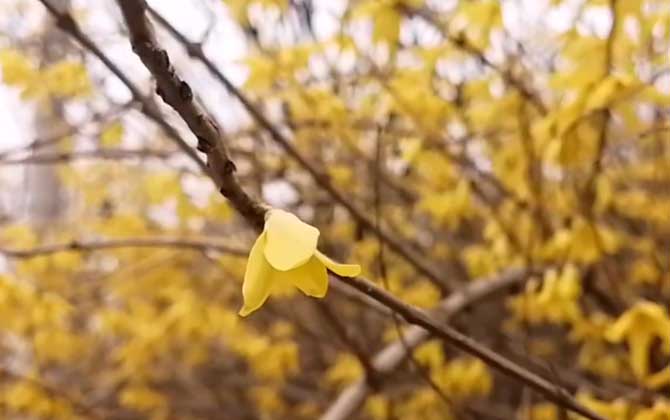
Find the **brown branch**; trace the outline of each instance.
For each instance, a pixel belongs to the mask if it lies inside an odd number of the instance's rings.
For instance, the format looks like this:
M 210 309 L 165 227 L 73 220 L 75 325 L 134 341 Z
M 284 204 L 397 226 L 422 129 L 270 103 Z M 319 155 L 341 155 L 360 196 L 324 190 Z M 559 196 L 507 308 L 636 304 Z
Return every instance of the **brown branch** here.
M 525 279 L 526 273 L 520 270 L 515 270 L 504 274 L 492 279 L 480 279 L 472 282 L 463 289 L 452 294 L 441 302 L 434 311 L 436 318 L 447 321 L 456 314 L 470 306 L 503 291 L 519 284 Z M 414 349 L 424 342 L 431 338 L 431 334 L 424 328 L 413 326 L 404 333 L 404 342 L 397 341 L 389 345 L 375 355 L 372 362 L 374 369 L 381 375 L 388 374 L 393 371 L 406 359 L 408 352 Z M 330 406 L 319 420 L 342 420 L 351 418 L 361 406 L 369 394 L 374 391 L 362 380 L 347 387 Z
M 380 236 L 390 249 L 409 263 L 420 273 L 445 292 L 458 288 L 459 284 L 452 279 L 445 278 L 433 267 L 426 262 L 416 253 L 395 237 L 391 236 L 388 232 L 377 227 L 373 221 L 348 198 L 344 194 L 334 187 L 326 175 L 322 173 L 303 156 L 299 152 L 287 137 L 283 135 L 267 117 L 224 75 L 204 53 L 200 45 L 189 40 L 161 16 L 146 5 L 144 0 L 129 0 L 125 1 L 117 0 L 122 5 L 129 3 L 134 5 L 132 11 L 138 12 L 139 8 L 148 10 L 179 42 L 185 46 L 189 54 L 200 61 L 215 78 L 238 100 L 257 123 L 265 130 L 276 143 L 302 167 L 306 170 L 313 180 L 331 196 L 333 200 L 345 208 L 348 212 L 363 228 Z M 141 23 L 147 25 L 146 19 L 142 19 Z M 137 20 L 134 24 L 140 24 Z
M 537 374 L 532 372 L 479 343 L 448 325 L 444 325 L 431 318 L 426 312 L 405 303 L 389 293 L 370 282 L 359 278 L 348 278 L 331 273 L 332 276 L 377 300 L 405 319 L 409 323 L 421 327 L 432 335 L 471 355 L 479 358 L 488 365 L 502 373 L 521 382 L 544 396 L 549 400 L 572 411 L 592 420 L 607 420 L 581 404 L 566 390 Z
M 210 240 L 178 238 L 167 238 L 156 237 L 152 238 L 130 238 L 113 240 L 79 241 L 75 240 L 64 243 L 45 245 L 28 249 L 20 249 L 0 248 L 0 254 L 12 258 L 33 258 L 63 252 L 78 251 L 76 252 L 102 250 L 118 248 L 152 248 L 156 247 L 165 248 L 182 248 L 200 251 L 215 251 L 235 256 L 246 257 L 248 253 L 246 250 L 232 247 Z
M 391 315 L 391 311 L 384 305 L 363 293 L 340 282 L 335 279 L 331 279 L 329 283 L 329 290 L 331 289 L 338 294 L 356 304 L 367 306 L 368 308 L 373 310 L 379 314 L 385 316 Z
M 134 51 L 156 80 L 157 86 L 156 91 L 159 96 L 178 113 L 198 140 L 197 149 L 207 155 L 207 164 L 218 189 L 231 203 L 242 216 L 258 230 L 263 228 L 266 207 L 250 197 L 241 187 L 235 174 L 236 168 L 232 160 L 219 128 L 201 105 L 196 102 L 190 86 L 176 72 L 170 61 L 167 51 L 158 45 L 151 23 L 146 16 L 147 5 L 145 1 L 129 0 L 117 0 L 130 33 L 130 40 Z
M 412 351 L 410 350 L 403 331 L 398 314 L 392 311 L 391 318 L 395 331 L 398 336 L 399 341 L 403 347 L 411 364 L 415 369 L 418 375 L 448 407 L 458 411 L 450 398 L 446 395 L 438 384 L 431 378 L 430 374 L 416 359 Z M 384 130 L 380 127 L 377 132 L 375 148 L 375 164 L 372 169 L 374 182 L 373 185 L 374 217 L 376 228 L 380 227 L 382 216 L 382 205 L 381 180 L 383 176 L 384 160 L 385 156 L 384 152 L 383 141 L 385 134 Z M 381 237 L 377 234 L 378 247 L 379 249 L 376 257 L 379 273 L 384 289 L 388 291 L 390 290 L 387 273 L 384 243 Z M 375 371 L 371 366 L 365 371 L 374 373 Z M 368 383 L 374 378 L 368 377 Z
M 324 301 L 323 303 L 316 305 L 317 308 L 327 321 L 342 343 L 354 354 L 365 371 L 366 383 L 373 388 L 377 388 L 377 374 L 366 351 L 350 333 L 344 325 L 342 325 L 336 314 L 332 311 L 328 303 Z
M 190 157 L 194 158 L 199 167 L 206 171 L 207 167 L 204 163 L 192 150 L 181 138 L 178 132 L 170 125 L 165 120 L 155 109 L 154 105 L 140 93 L 139 89 L 135 85 L 123 72 L 120 68 L 113 63 L 80 29 L 71 16 L 65 12 L 62 12 L 50 5 L 47 0 L 39 0 L 56 19 L 65 22 L 59 27 L 79 42 L 81 46 L 97 57 L 129 90 L 132 94 L 135 100 L 142 105 L 141 112 L 151 120 L 160 126 L 170 138 L 174 140 Z M 339 282 L 333 282 L 333 289 L 348 298 L 370 307 L 381 313 L 389 313 L 388 308 L 368 296 L 346 286 Z
M 4 159 L 14 154 L 29 152 L 35 152 L 42 148 L 46 148 L 55 144 L 56 144 L 65 138 L 76 133 L 79 127 L 68 126 L 68 128 L 57 134 L 46 138 L 38 138 L 25 145 L 6 150 L 0 153 L 0 159 Z
M 22 158 L 8 159 L 5 160 L 0 157 L 0 165 L 7 166 L 13 165 L 36 164 L 56 164 L 69 162 L 75 160 L 99 159 L 102 160 L 114 160 L 137 159 L 154 158 L 165 159 L 175 155 L 170 151 L 151 149 L 97 149 L 83 151 L 69 152 L 42 153 Z

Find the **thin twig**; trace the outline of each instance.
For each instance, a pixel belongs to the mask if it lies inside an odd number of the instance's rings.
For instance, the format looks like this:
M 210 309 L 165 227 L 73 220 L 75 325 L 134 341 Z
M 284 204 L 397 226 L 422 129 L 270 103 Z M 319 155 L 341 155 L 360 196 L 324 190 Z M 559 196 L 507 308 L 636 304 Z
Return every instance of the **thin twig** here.
M 377 386 L 377 376 L 371 362 L 370 358 L 364 349 L 340 321 L 330 307 L 327 301 L 325 301 L 316 305 L 318 310 L 320 311 L 330 324 L 340 340 L 357 358 L 364 369 L 367 383 L 375 389 Z
M 13 258 L 33 258 L 63 252 L 80 251 L 89 251 L 104 250 L 118 248 L 184 248 L 201 251 L 214 251 L 235 256 L 246 257 L 248 252 L 242 249 L 232 247 L 210 240 L 178 238 L 157 238 L 130 238 L 114 240 L 79 241 L 75 240 L 64 243 L 45 245 L 27 249 L 22 249 L 0 248 L 0 254 Z
M 414 8 L 403 6 L 404 12 L 411 16 L 418 16 L 439 31 L 442 36 L 449 42 L 457 48 L 466 53 L 477 58 L 480 63 L 499 74 L 503 79 L 507 83 L 518 91 L 521 96 L 528 101 L 543 115 L 548 113 L 547 107 L 538 95 L 525 85 L 524 82 L 514 75 L 510 70 L 502 68 L 489 59 L 484 52 L 480 50 L 461 34 L 455 37 L 450 34 L 443 23 L 438 20 L 434 13 L 426 8 Z
M 22 158 L 6 159 L 0 159 L 0 165 L 6 166 L 32 164 L 55 164 L 68 162 L 76 160 L 110 160 L 114 161 L 119 160 L 152 158 L 165 159 L 174 156 L 174 152 L 152 149 L 97 149 L 95 150 L 90 150 L 71 152 L 42 153 Z
M 420 377 L 435 393 L 444 402 L 447 407 L 457 411 L 457 408 L 451 399 L 447 396 L 436 382 L 431 377 L 429 372 L 427 372 L 415 357 L 406 340 L 404 332 L 400 324 L 399 316 L 395 311 L 391 311 L 391 318 L 395 331 L 398 336 L 400 342 L 404 348 L 408 359 Z M 384 164 L 384 148 L 383 146 L 384 132 L 380 127 L 377 132 L 375 150 L 375 162 L 373 178 L 374 180 L 374 212 L 375 222 L 378 232 L 381 225 L 382 204 L 381 187 L 381 181 Z M 379 270 L 379 275 L 386 290 L 390 292 L 390 286 L 388 282 L 387 269 L 384 250 L 384 243 L 381 237 L 377 235 L 378 248 L 377 259 Z

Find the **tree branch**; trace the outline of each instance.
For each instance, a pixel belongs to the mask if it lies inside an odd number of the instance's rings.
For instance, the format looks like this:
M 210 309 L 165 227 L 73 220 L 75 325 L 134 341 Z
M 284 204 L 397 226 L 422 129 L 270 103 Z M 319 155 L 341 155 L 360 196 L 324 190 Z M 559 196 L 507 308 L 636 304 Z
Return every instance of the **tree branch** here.
M 100 149 L 71 152 L 42 153 L 22 158 L 6 159 L 0 158 L 0 165 L 5 166 L 31 164 L 55 164 L 73 161 L 74 160 L 97 159 L 104 160 L 114 160 L 137 159 L 152 158 L 165 159 L 174 156 L 174 152 L 155 149 L 143 149 Z
M 436 318 L 447 321 L 457 313 L 476 303 L 521 283 L 528 274 L 522 270 L 512 270 L 492 279 L 482 279 L 473 282 L 460 291 L 453 293 L 439 304 L 434 312 Z M 425 329 L 421 327 L 413 326 L 404 333 L 404 343 L 399 340 L 389 345 L 375 355 L 372 361 L 372 366 L 379 375 L 389 374 L 397 368 L 407 357 L 407 352 L 414 349 L 424 342 L 431 338 L 431 334 Z M 344 389 L 337 398 L 320 418 L 320 420 L 343 420 L 351 418 L 361 406 L 369 394 L 374 391 L 363 379 Z
M 74 19 L 67 11 L 61 11 L 47 0 L 38 0 L 54 18 L 59 29 L 71 35 L 79 44 L 98 58 L 129 90 L 134 100 L 138 102 L 141 106 L 141 112 L 161 127 L 166 133 L 205 173 L 209 173 L 207 166 L 192 148 L 184 141 L 176 130 L 169 124 L 165 120 L 160 114 L 156 108 L 155 104 L 148 100 L 134 83 L 83 33 Z
M 211 174 L 221 194 L 226 197 L 242 216 L 258 230 L 263 228 L 266 207 L 250 197 L 241 187 L 235 175 L 236 168 L 231 158 L 219 128 L 201 105 L 196 102 L 192 91 L 188 83 L 179 77 L 171 63 L 168 52 L 157 44 L 153 28 L 146 16 L 146 1 L 126 0 L 117 0 L 130 33 L 130 40 L 134 51 L 156 80 L 157 86 L 156 91 L 159 96 L 178 113 L 198 140 L 197 149 L 207 155 L 207 165 L 211 170 Z
M 241 257 L 246 257 L 248 253 L 246 250 L 227 246 L 210 240 L 177 238 L 130 238 L 114 240 L 82 241 L 73 240 L 69 242 L 57 244 L 47 245 L 22 250 L 18 249 L 0 248 L 0 254 L 13 258 L 31 258 L 48 255 L 61 252 L 76 251 L 92 251 L 119 248 L 130 248 L 134 247 L 143 248 L 151 248 L 155 247 L 166 248 L 183 248 L 201 251 L 214 251 Z
M 246 258 L 248 254 L 247 250 L 228 246 L 213 240 L 203 239 L 197 239 L 157 237 L 149 237 L 145 238 L 130 238 L 106 240 L 86 241 L 76 240 L 64 243 L 46 245 L 25 249 L 0 248 L 0 254 L 8 258 L 27 259 L 40 257 L 62 252 L 90 252 L 122 248 L 172 248 L 189 249 L 194 251 L 207 252 L 211 251 L 237 257 Z M 388 308 L 375 300 L 357 290 L 350 288 L 338 281 L 332 281 L 330 286 L 335 292 L 340 294 L 344 297 L 385 315 L 390 313 Z
M 442 276 L 435 267 L 430 265 L 400 240 L 378 226 L 348 198 L 331 183 L 327 176 L 322 173 L 313 165 L 296 149 L 288 138 L 280 132 L 270 120 L 220 71 L 212 61 L 207 58 L 199 44 L 190 41 L 165 19 L 146 5 L 144 1 L 133 0 L 125 1 L 118 0 L 122 3 L 142 3 L 155 19 L 171 33 L 186 49 L 189 54 L 200 61 L 214 77 L 218 81 L 238 100 L 252 117 L 288 155 L 292 157 L 299 165 L 305 169 L 314 181 L 330 195 L 332 199 L 346 209 L 351 216 L 366 230 L 376 233 L 390 249 L 405 260 L 416 269 L 416 271 L 427 278 L 444 292 L 457 289 L 459 285 L 457 281 Z
M 523 383 L 558 405 L 592 420 L 607 420 L 578 402 L 569 392 L 560 386 L 537 374 L 532 372 L 488 348 L 483 346 L 471 338 L 451 327 L 438 322 L 429 316 L 426 312 L 405 303 L 389 293 L 370 282 L 357 278 L 343 277 L 331 272 L 332 276 L 357 289 L 385 305 L 402 317 L 409 323 L 421 327 L 427 331 L 428 335 L 432 335 L 473 356 L 477 357 L 496 370 Z M 351 394 L 356 394 L 355 390 L 351 390 Z

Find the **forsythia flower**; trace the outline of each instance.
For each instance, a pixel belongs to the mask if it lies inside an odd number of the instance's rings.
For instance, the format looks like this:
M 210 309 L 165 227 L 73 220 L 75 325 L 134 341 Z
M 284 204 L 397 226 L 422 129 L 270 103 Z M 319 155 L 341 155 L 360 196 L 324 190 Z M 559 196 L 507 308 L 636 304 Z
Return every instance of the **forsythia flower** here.
M 302 221 L 291 213 L 276 208 L 268 211 L 263 232 L 259 235 L 250 252 L 244 279 L 243 288 L 244 305 L 238 314 L 245 316 L 259 308 L 275 288 L 283 288 L 289 285 L 295 286 L 307 295 L 320 298 L 326 295 L 328 285 L 327 268 L 342 276 L 353 277 L 360 273 L 360 266 L 353 264 L 340 264 L 321 253 L 316 249 L 318 238 L 320 233 L 318 229 Z

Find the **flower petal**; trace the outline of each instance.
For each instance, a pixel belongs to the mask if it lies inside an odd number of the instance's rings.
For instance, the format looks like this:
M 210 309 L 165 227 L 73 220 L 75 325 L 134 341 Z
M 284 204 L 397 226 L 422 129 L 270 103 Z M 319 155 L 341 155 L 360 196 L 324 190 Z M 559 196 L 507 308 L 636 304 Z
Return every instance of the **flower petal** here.
M 239 311 L 239 315 L 245 316 L 258 309 L 265 302 L 269 295 L 272 287 L 272 274 L 273 270 L 266 260 L 263 251 L 266 241 L 266 233 L 262 232 L 259 236 L 252 247 L 248 258 L 242 291 L 244 300 L 243 308 Z
M 662 370 L 658 372 L 648 376 L 643 380 L 646 386 L 654 390 L 656 390 L 670 384 L 670 365 Z
M 274 271 L 273 276 L 273 283 L 286 285 L 291 284 L 299 289 L 304 293 L 309 296 L 321 298 L 326 295 L 328 288 L 328 278 L 326 268 L 319 259 L 312 257 L 304 264 L 290 271 Z
M 341 276 L 348 277 L 354 277 L 359 275 L 361 271 L 360 265 L 356 264 L 344 264 L 338 263 L 334 261 L 328 257 L 317 250 L 316 249 L 315 255 L 326 267 L 337 274 Z
M 631 329 L 633 322 L 633 318 L 629 314 L 625 313 L 619 317 L 613 325 L 609 326 L 605 333 L 605 338 L 611 342 L 618 343 L 624 340 L 624 339 Z
M 644 332 L 640 333 L 635 331 L 628 335 L 629 358 L 630 364 L 633 372 L 638 379 L 645 378 L 649 372 L 649 365 L 650 349 L 652 342 L 652 336 Z
M 296 216 L 291 213 L 277 209 L 272 209 L 265 224 L 265 228 L 267 239 L 264 250 L 265 257 L 271 266 L 277 270 L 282 271 L 287 271 L 295 268 L 305 263 L 314 255 L 319 235 L 319 230 L 312 226 L 302 221 Z

